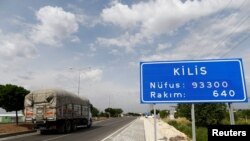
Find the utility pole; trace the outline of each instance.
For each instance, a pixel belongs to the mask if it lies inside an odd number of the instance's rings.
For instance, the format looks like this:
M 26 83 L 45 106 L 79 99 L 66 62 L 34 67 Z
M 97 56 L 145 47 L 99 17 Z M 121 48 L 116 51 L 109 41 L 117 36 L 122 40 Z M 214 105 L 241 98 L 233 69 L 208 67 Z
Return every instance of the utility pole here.
M 109 119 L 111 115 L 110 114 L 111 114 L 110 111 L 111 110 L 110 103 L 110 94 L 109 96 Z
M 78 95 L 79 97 L 80 89 L 80 82 L 81 74 L 79 69 L 79 73 L 78 86 Z
M 78 73 L 78 81 L 77 92 L 78 97 L 80 93 L 81 76 L 81 71 L 86 70 L 86 68 L 82 69 L 77 69 Z M 87 69 L 91 70 L 91 67 L 87 67 Z M 70 70 L 74 70 L 74 68 L 69 68 Z M 84 72 L 85 74 L 85 71 Z

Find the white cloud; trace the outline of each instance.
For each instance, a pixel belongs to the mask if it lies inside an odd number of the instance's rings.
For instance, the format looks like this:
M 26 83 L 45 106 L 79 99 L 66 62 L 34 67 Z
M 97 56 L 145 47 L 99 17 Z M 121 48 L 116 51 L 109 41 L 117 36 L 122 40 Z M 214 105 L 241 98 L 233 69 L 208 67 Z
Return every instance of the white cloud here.
M 167 43 L 163 44 L 158 44 L 157 49 L 155 50 L 160 51 L 171 48 L 173 46 L 171 44 Z
M 29 89 L 33 90 L 37 89 L 46 88 L 62 88 L 66 90 L 70 91 L 74 93 L 77 93 L 78 89 L 79 71 L 80 71 L 81 80 L 80 84 L 80 88 L 83 90 L 88 89 L 92 89 L 94 88 L 89 88 L 89 85 L 94 85 L 99 83 L 103 83 L 101 81 L 103 73 L 104 72 L 100 69 L 85 69 L 81 70 L 61 69 L 48 70 L 44 69 L 34 70 L 29 76 L 27 76 L 27 72 L 21 72 L 16 76 L 14 77 L 18 77 L 18 81 L 14 81 L 17 82 L 21 84 L 29 84 Z M 95 88 L 93 91 L 97 90 Z M 84 92 L 83 93 L 86 95 Z
M 101 37 L 97 38 L 97 39 L 96 43 L 100 45 L 104 45 L 108 47 L 110 47 L 114 46 L 122 48 L 125 47 L 126 52 L 130 52 L 134 51 L 133 47 L 137 44 L 140 43 L 143 38 L 141 35 L 142 34 L 130 35 L 127 31 L 125 34 L 119 37 L 115 38 L 103 38 Z
M 26 37 L 21 34 L 15 33 L 17 34 L 6 34 L 0 31 L 0 46 L 1 44 L 0 51 L 0 57 L 3 58 L 10 60 L 17 58 L 17 57 L 22 58 L 32 58 L 36 56 L 37 56 L 37 51 L 32 42 L 29 41 Z
M 190 34 L 189 38 L 188 38 L 182 42 L 182 47 L 179 48 L 179 51 L 186 51 L 191 53 L 195 56 L 201 58 L 217 58 L 224 57 L 224 54 L 229 53 L 230 53 L 231 49 L 237 47 L 238 42 L 242 39 L 241 38 L 242 34 L 247 33 L 249 34 L 250 27 L 248 23 L 250 22 L 250 20 L 246 20 L 247 15 L 245 15 L 241 13 L 234 13 L 234 14 L 227 16 L 229 17 L 221 18 L 219 17 L 216 19 L 204 21 L 207 23 L 200 23 L 202 24 L 198 28 L 194 29 L 194 33 Z M 237 38 L 237 40 L 234 39 Z
M 79 27 L 78 25 L 78 21 L 76 15 L 70 12 L 67 12 L 63 10 L 63 9 L 59 7 L 46 6 L 41 8 L 40 8 L 38 12 L 36 14 L 37 19 L 40 21 L 40 24 L 35 25 L 31 33 L 31 37 L 34 41 L 36 43 L 41 43 L 53 46 L 57 46 L 61 45 L 62 40 L 70 38 L 73 38 L 72 41 L 76 41 L 77 38 L 72 35 L 77 32 Z
M 133 53 L 135 51 L 135 47 L 138 45 L 144 45 L 151 44 L 153 42 L 153 38 L 149 37 L 146 37 L 142 34 L 141 33 L 131 34 L 127 32 L 122 35 L 117 37 L 111 38 L 98 37 L 96 40 L 95 44 L 98 44 L 100 46 L 104 46 L 110 48 L 114 48 L 112 47 L 119 48 L 122 54 L 124 52 L 123 49 L 124 49 L 126 53 Z M 113 53 L 111 52 L 110 52 L 111 54 Z
M 81 71 L 81 79 L 85 79 L 93 81 L 100 81 L 102 77 L 103 73 L 104 72 L 100 69 L 89 69 L 91 70 L 83 71 L 85 70 Z
M 110 7 L 102 10 L 101 16 L 104 22 L 110 23 L 119 26 L 124 29 L 137 29 L 132 31 L 133 33 L 127 33 L 115 38 L 98 38 L 98 42 L 104 45 L 112 46 L 125 47 L 127 50 L 134 46 L 147 40 L 151 40 L 155 37 L 159 35 L 166 34 L 170 35 L 177 30 L 182 26 L 193 20 L 198 20 L 199 18 L 211 15 L 220 11 L 227 6 L 227 8 L 239 8 L 239 5 L 242 4 L 242 1 L 232 2 L 228 0 L 222 1 L 211 0 L 207 0 L 197 1 L 199 0 L 192 1 L 188 0 L 183 2 L 176 0 L 150 0 L 150 1 L 133 4 L 131 6 L 117 2 L 113 2 Z
M 154 60 L 166 60 L 189 59 L 197 59 L 218 58 L 225 57 L 225 55 L 234 54 L 233 56 L 238 56 L 234 52 L 233 54 L 232 49 L 236 48 L 238 43 L 245 38 L 244 34 L 249 34 L 250 30 L 249 24 L 250 20 L 247 14 L 243 13 L 246 11 L 238 11 L 228 15 L 220 16 L 216 16 L 212 18 L 203 18 L 203 20 L 197 22 L 195 26 L 191 26 L 189 30 L 189 34 L 187 34 L 184 39 L 177 42 L 179 43 L 173 46 L 170 51 L 168 48 L 163 48 L 159 53 L 159 44 L 154 54 L 144 55 L 139 59 L 143 60 L 151 61 Z
M 101 16 L 105 22 L 110 22 L 116 25 L 120 26 L 124 28 L 129 28 L 131 26 L 135 26 L 137 22 L 139 22 L 141 17 L 139 16 L 141 13 L 141 11 L 134 10 L 133 6 L 131 9 L 128 5 L 124 5 L 120 3 L 116 2 L 114 3 L 113 3 L 112 7 L 104 9 L 101 14 Z

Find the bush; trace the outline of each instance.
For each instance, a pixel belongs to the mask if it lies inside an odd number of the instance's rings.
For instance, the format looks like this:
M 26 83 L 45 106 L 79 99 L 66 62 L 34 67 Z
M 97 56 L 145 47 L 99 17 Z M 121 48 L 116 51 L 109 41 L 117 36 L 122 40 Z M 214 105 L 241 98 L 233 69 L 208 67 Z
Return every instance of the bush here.
M 178 124 L 176 127 L 176 129 L 177 129 L 184 133 L 190 138 L 192 138 L 192 130 L 191 126 L 186 125 L 182 125 Z
M 178 124 L 191 125 L 191 122 L 185 118 L 181 117 L 182 118 L 177 118 L 176 120 Z
M 179 118 L 181 119 L 167 121 L 169 122 L 167 123 L 173 126 L 178 130 L 182 132 L 187 135 L 191 140 L 192 136 L 192 127 L 191 122 L 184 118 Z M 207 129 L 208 128 L 203 127 L 199 127 L 197 128 L 196 126 L 196 141 L 206 141 L 208 140 Z
M 161 118 L 167 118 L 165 117 L 169 116 L 169 111 L 167 110 L 161 110 L 159 113 Z
M 236 120 L 236 124 L 242 125 L 247 124 L 249 125 L 250 124 L 250 120 L 248 118 L 247 120 L 243 118 L 238 118 L 238 120 Z
M 226 105 L 224 104 L 214 104 L 207 103 L 203 104 L 195 104 L 195 110 L 196 126 L 200 126 L 203 127 L 209 125 L 220 124 L 221 120 L 223 120 L 226 114 Z M 191 120 L 191 104 L 178 104 L 177 108 L 176 109 L 176 117 L 184 117 L 188 119 L 189 120 Z
M 169 122 L 168 120 L 168 124 L 169 124 L 175 127 L 175 126 L 179 125 L 176 123 L 178 122 L 174 120 L 170 120 Z

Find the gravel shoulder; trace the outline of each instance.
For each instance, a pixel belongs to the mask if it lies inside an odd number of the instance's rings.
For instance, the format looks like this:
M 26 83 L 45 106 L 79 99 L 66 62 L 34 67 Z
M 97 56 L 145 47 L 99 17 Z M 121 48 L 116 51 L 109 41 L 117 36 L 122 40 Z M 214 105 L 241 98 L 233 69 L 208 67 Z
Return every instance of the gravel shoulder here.
M 157 119 L 157 140 L 162 141 L 162 140 L 173 141 L 189 141 L 190 139 L 183 133 L 178 130 L 172 126 L 168 124 L 160 119 Z M 149 141 L 154 139 L 154 118 L 148 117 L 150 118 L 144 118 L 144 123 L 146 136 L 146 140 Z
M 10 123 L 12 124 L 0 124 L 0 134 L 14 133 L 18 132 L 29 131 L 33 130 L 33 125 L 31 124 L 23 123 L 19 123 L 21 124 L 17 125 L 13 123 L 14 124 Z
M 14 123 L 10 123 L 6 124 L 0 124 L 0 138 L 7 137 L 9 136 L 22 134 L 27 133 L 36 132 L 36 130 L 34 130 L 33 125 L 28 123 L 19 123 L 19 125 L 17 125 Z

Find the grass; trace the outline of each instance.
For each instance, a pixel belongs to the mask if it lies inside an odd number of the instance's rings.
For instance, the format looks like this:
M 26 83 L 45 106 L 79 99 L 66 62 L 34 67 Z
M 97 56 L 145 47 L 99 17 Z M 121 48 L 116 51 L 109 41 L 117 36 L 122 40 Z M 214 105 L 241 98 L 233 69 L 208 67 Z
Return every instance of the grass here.
M 238 117 L 236 121 L 235 119 L 235 124 L 238 125 L 250 125 L 250 119 L 239 118 Z M 228 119 L 223 119 L 221 123 L 223 125 L 230 125 L 230 120 Z
M 178 130 L 184 133 L 191 139 L 192 139 L 192 129 L 191 122 L 187 120 L 184 118 L 179 118 L 181 119 L 171 120 L 167 120 L 165 119 L 164 121 L 173 126 Z M 207 136 L 207 128 L 203 127 L 200 127 L 196 128 L 196 141 L 207 141 L 208 137 Z
M 175 120 L 164 119 L 162 120 L 173 126 L 178 130 L 184 133 L 191 139 L 192 139 L 192 127 L 191 122 L 184 118 L 179 118 Z M 208 139 L 208 132 L 206 127 L 196 127 L 196 141 L 207 141 Z M 248 119 L 238 118 L 235 122 L 236 125 L 250 125 L 250 119 Z M 230 125 L 230 123 L 229 119 L 225 119 L 220 123 L 223 125 Z
M 236 122 L 236 124 L 241 125 L 246 125 L 244 124 L 250 125 L 250 119 L 248 119 L 238 118 Z

